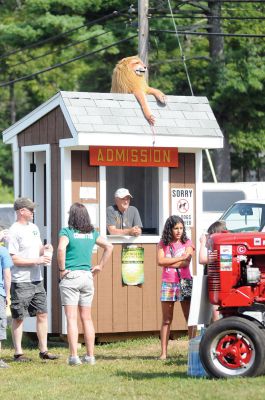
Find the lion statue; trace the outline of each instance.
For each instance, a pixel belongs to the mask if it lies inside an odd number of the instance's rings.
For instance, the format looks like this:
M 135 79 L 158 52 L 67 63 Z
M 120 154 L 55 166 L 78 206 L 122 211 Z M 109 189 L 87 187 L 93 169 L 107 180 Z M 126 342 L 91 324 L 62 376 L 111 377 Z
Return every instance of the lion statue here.
M 166 96 L 159 90 L 148 86 L 148 85 L 145 79 L 145 73 L 147 70 L 146 66 L 141 60 L 138 56 L 133 56 L 124 58 L 118 62 L 113 72 L 112 79 L 112 83 L 111 92 L 116 93 L 125 93 L 134 94 L 141 106 L 145 117 L 152 126 L 155 122 L 155 117 L 152 115 L 150 107 L 148 104 L 145 94 L 150 94 L 155 96 L 158 101 L 164 104 L 166 103 Z

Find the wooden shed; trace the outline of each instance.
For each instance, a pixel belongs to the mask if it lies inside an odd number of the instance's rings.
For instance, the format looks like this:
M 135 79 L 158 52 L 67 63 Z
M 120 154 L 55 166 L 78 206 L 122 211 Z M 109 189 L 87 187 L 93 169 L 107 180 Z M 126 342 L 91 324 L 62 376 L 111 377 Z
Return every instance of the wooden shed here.
M 133 95 L 105 93 L 60 92 L 2 133 L 4 142 L 12 145 L 13 152 L 15 196 L 29 196 L 38 204 L 35 220 L 40 229 L 43 240 L 51 242 L 56 250 L 59 228 L 67 225 L 69 208 L 72 202 L 79 201 L 85 203 L 95 226 L 102 235 L 106 235 L 106 207 L 113 203 L 113 194 L 118 187 L 127 187 L 134 196 L 132 204 L 138 208 L 144 225 L 143 233 L 140 237 L 110 236 L 109 240 L 114 243 L 114 252 L 111 260 L 95 283 L 96 290 L 93 306 L 93 316 L 97 335 L 154 333 L 160 329 L 161 315 L 159 296 L 161 270 L 157 267 L 156 248 L 166 218 L 173 213 L 178 213 L 184 218 L 193 242 L 197 244 L 202 214 L 201 184 L 202 180 L 202 149 L 221 148 L 223 144 L 223 136 L 206 97 L 168 96 L 166 106 L 160 106 L 152 96 L 147 97 L 156 119 L 153 131 L 143 116 L 140 106 Z M 58 272 L 54 256 L 52 268 L 44 268 L 45 283 L 48 297 L 49 321 L 49 333 L 66 333 L 65 320 L 60 303 L 58 287 Z M 121 248 L 131 244 L 144 248 L 144 281 L 142 285 L 128 286 L 123 283 L 121 277 Z M 179 308 L 172 325 L 172 330 L 186 330 L 186 324 Z M 36 330 L 31 318 L 26 320 L 25 330 L 30 332 Z M 94 250 L 94 263 L 99 255 L 99 249 Z M 196 256 L 193 260 L 193 272 L 196 272 Z

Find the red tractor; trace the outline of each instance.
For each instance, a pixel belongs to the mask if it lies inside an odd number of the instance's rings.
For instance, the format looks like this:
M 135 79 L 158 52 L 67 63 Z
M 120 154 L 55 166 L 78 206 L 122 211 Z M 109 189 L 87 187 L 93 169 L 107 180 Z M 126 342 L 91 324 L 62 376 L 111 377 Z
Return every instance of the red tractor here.
M 265 373 L 265 233 L 259 232 L 229 233 L 225 232 L 211 235 L 208 270 L 208 290 L 210 302 L 214 305 L 218 305 L 221 318 L 208 327 L 200 343 L 200 358 L 205 369 L 210 376 L 218 378 L 223 378 L 243 376 L 256 376 Z

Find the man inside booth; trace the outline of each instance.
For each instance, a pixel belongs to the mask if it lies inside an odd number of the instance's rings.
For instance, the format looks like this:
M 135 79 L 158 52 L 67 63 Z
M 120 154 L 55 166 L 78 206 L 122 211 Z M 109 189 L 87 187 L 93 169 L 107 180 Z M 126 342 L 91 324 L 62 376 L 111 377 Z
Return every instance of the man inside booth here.
M 116 190 L 114 195 L 115 199 L 115 205 L 107 207 L 107 230 L 110 235 L 124 235 L 137 236 L 141 235 L 143 226 L 141 220 L 139 213 L 136 207 L 130 205 L 130 201 L 132 197 L 128 189 L 124 188 L 120 188 Z

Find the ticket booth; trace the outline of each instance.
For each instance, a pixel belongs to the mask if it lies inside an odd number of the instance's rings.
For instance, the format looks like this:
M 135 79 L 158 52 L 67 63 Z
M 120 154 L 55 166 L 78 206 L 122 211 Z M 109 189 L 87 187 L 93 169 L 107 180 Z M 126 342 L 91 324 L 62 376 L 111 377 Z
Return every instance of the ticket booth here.
M 93 317 L 97 336 L 122 335 L 137 335 L 158 332 L 161 324 L 160 295 L 161 268 L 157 267 L 156 247 L 161 235 L 165 220 L 173 213 L 181 216 L 185 221 L 188 234 L 197 245 L 202 216 L 201 184 L 202 180 L 202 151 L 206 148 L 222 148 L 223 137 L 207 99 L 203 97 L 168 96 L 166 106 L 159 105 L 153 97 L 147 97 L 156 119 L 154 130 L 148 125 L 134 96 L 126 94 L 59 92 L 52 98 L 3 132 L 4 143 L 12 144 L 13 151 L 15 196 L 30 196 L 38 204 L 35 220 L 41 231 L 42 239 L 52 243 L 56 250 L 58 242 L 58 233 L 61 227 L 67 225 L 69 208 L 73 202 L 78 201 L 86 205 L 95 227 L 102 235 L 106 236 L 106 207 L 114 203 L 114 191 L 120 187 L 127 187 L 133 196 L 131 204 L 138 208 L 143 224 L 143 232 L 140 237 L 118 236 L 109 236 L 109 240 L 115 245 L 111 259 L 95 282 L 96 290 L 93 305 Z M 44 269 L 45 284 L 48 296 L 50 333 L 66 333 L 65 320 L 59 298 L 57 264 L 54 256 L 52 267 Z M 130 245 L 141 249 L 144 277 L 144 281 L 139 284 L 127 285 L 122 278 L 122 254 Z M 187 329 L 180 307 L 175 312 L 172 330 L 181 331 Z M 24 329 L 30 332 L 36 328 L 29 318 Z M 100 250 L 95 247 L 93 258 L 95 263 L 100 256 Z M 193 273 L 197 272 L 195 255 L 192 264 Z

